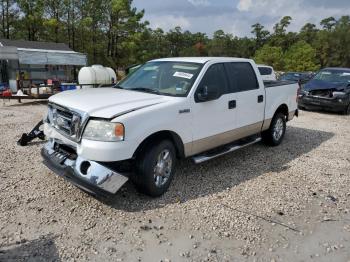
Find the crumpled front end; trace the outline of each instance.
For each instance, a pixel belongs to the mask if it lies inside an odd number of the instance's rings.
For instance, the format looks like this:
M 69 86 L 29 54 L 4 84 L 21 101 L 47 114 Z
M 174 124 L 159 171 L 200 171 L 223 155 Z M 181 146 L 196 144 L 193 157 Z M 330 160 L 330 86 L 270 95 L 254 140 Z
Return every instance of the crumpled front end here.
M 306 90 L 301 91 L 298 97 L 298 104 L 299 108 L 314 109 L 323 109 L 333 111 L 341 111 L 345 110 L 348 106 L 350 102 L 350 96 L 349 92 L 341 91 L 332 88 L 330 89 L 318 89 L 306 91 Z
M 44 160 L 43 163 L 56 174 L 65 178 L 78 187 L 90 193 L 104 196 L 108 196 L 116 193 L 128 180 L 127 175 L 118 172 L 98 162 L 89 160 L 77 155 L 74 148 L 65 144 L 61 144 L 59 140 L 50 139 L 48 143 L 43 147 L 41 153 Z

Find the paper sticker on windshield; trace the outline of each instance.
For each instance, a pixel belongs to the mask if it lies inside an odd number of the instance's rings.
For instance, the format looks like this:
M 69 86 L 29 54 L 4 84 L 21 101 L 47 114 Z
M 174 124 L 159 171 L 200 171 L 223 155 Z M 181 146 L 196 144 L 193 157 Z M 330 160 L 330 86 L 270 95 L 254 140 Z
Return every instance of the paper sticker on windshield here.
M 175 72 L 173 76 L 176 77 L 184 78 L 188 79 L 192 79 L 193 75 L 193 74 L 182 72 Z

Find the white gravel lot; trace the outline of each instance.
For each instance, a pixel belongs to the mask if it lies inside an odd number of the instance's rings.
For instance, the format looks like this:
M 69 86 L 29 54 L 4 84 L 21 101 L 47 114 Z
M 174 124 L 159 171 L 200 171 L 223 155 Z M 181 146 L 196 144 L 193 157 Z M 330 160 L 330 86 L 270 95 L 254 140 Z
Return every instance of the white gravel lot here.
M 46 109 L 44 104 L 7 102 L 0 105 L 0 261 L 346 261 L 350 260 L 350 116 L 302 111 L 300 117 L 288 123 L 287 133 L 284 142 L 279 147 L 271 148 L 260 143 L 200 165 L 195 165 L 189 160 L 181 161 L 169 191 L 161 198 L 153 199 L 137 193 L 132 184 L 128 182 L 113 199 L 104 200 L 91 197 L 52 173 L 41 163 L 40 148 L 44 145 L 38 140 L 25 147 L 15 145 L 22 132 L 28 132 L 42 117 Z

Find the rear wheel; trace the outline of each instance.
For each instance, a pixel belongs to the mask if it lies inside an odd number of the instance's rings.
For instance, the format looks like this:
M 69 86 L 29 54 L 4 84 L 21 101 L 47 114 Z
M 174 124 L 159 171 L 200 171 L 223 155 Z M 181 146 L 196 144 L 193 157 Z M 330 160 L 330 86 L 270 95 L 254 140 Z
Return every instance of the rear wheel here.
M 286 116 L 282 113 L 276 113 L 271 122 L 270 128 L 262 133 L 262 137 L 264 142 L 269 145 L 274 146 L 278 146 L 282 141 L 284 137 L 286 130 Z
M 136 160 L 136 164 L 137 168 L 133 180 L 136 186 L 139 191 L 153 197 L 157 197 L 165 193 L 169 187 L 174 175 L 174 171 L 176 162 L 176 152 L 174 146 L 171 141 L 167 140 L 163 140 L 140 153 Z

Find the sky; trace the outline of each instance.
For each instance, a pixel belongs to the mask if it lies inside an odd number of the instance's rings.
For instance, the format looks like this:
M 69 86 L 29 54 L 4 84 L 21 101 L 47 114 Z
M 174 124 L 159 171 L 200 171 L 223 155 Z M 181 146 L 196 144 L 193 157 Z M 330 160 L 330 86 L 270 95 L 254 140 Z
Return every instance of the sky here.
M 188 30 L 192 32 L 203 32 L 211 36 L 216 30 L 221 29 L 228 33 L 241 37 L 246 36 L 251 37 L 251 25 L 258 22 L 265 26 L 268 30 L 272 30 L 274 24 L 278 22 L 282 17 L 288 15 L 293 18 L 292 22 L 289 28 L 290 31 L 299 31 L 302 26 L 308 22 L 318 25 L 322 19 L 332 16 L 338 18 L 343 15 L 350 15 L 350 0 L 134 0 L 133 4 L 138 10 L 145 9 L 145 20 L 149 20 L 151 28 L 161 28 L 166 31 L 179 25 L 183 30 Z

